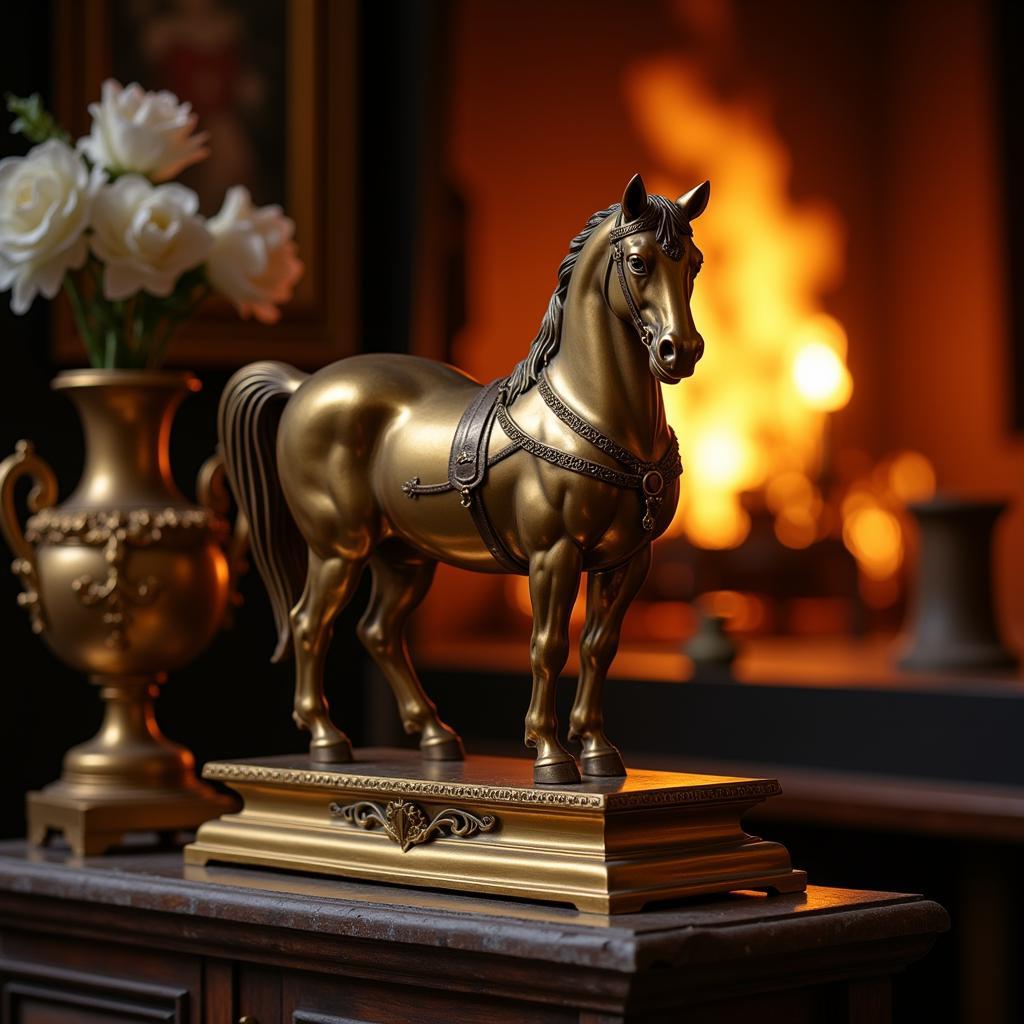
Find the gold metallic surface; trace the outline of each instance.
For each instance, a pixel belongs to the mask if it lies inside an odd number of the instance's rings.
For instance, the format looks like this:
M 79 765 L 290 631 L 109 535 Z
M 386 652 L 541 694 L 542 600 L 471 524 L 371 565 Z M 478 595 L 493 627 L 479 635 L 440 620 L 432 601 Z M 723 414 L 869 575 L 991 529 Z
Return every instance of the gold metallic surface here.
M 29 838 L 42 843 L 50 831 L 63 831 L 77 853 L 100 853 L 130 831 L 172 831 L 192 827 L 231 805 L 195 778 L 192 754 L 162 736 L 154 718 L 153 701 L 167 672 L 186 664 L 207 646 L 224 618 L 232 576 L 222 546 L 226 527 L 217 510 L 191 505 L 178 490 L 171 475 L 168 444 L 173 418 L 181 400 L 200 383 L 187 373 L 88 370 L 61 373 L 52 386 L 66 393 L 78 410 L 85 434 L 86 464 L 76 490 L 57 507 L 54 475 L 25 442 L 0 467 L 3 533 L 17 556 L 13 567 L 25 586 L 21 603 L 29 609 L 33 626 L 60 659 L 91 676 L 104 702 L 104 720 L 96 736 L 66 753 L 61 780 L 28 797 Z M 31 515 L 22 532 L 14 500 L 14 486 L 21 476 L 33 477 L 38 483 L 28 502 Z M 204 468 L 205 490 L 211 491 L 216 465 Z
M 409 751 L 358 750 L 356 764 L 331 767 L 293 756 L 207 764 L 203 777 L 224 781 L 244 799 L 242 812 L 205 823 L 185 853 L 186 869 L 213 863 L 241 863 L 405 884 L 572 903 L 582 911 L 607 914 L 638 910 L 651 901 L 751 888 L 793 893 L 805 889 L 805 873 L 793 870 L 785 848 L 744 833 L 740 816 L 781 789 L 774 779 L 742 779 L 631 770 L 625 778 L 590 780 L 581 784 L 536 787 L 528 761 L 471 756 L 463 762 L 425 762 Z M 395 808 L 401 806 L 411 819 L 396 825 Z M 450 823 L 415 842 L 433 823 Z
M 462 747 L 422 689 L 404 643 L 405 624 L 430 587 L 437 561 L 479 572 L 506 572 L 496 548 L 528 571 L 534 623 L 531 651 L 533 692 L 525 723 L 525 743 L 536 750 L 534 782 L 553 785 L 578 782 L 581 776 L 622 777 L 622 759 L 603 731 L 602 688 L 617 647 L 622 619 L 648 572 L 651 542 L 667 528 L 678 501 L 678 477 L 654 467 L 677 466 L 660 387 L 691 375 L 705 345 L 693 322 L 689 302 L 702 259 L 689 227 L 709 201 L 707 181 L 675 202 L 648 193 L 635 175 L 618 204 L 591 217 L 559 269 L 559 285 L 534 346 L 502 386 L 487 451 L 495 460 L 477 493 L 418 483 L 449 480 L 449 458 L 456 427 L 482 388 L 454 367 L 405 355 L 361 355 L 337 362 L 310 376 L 282 363 L 256 362 L 231 379 L 220 404 L 220 437 L 232 490 L 252 529 L 252 554 L 273 603 L 279 634 L 276 659 L 293 650 L 296 660 L 294 720 L 311 731 L 310 757 L 321 763 L 342 763 L 352 758 L 350 741 L 331 719 L 323 691 L 323 666 L 334 618 L 351 596 L 365 568 L 373 573 L 372 597 L 358 634 L 394 690 L 405 729 L 420 734 L 424 758 L 439 761 L 462 758 Z M 580 765 L 558 738 L 554 685 L 567 659 L 569 617 L 584 572 L 589 574 L 579 682 L 568 733 L 581 744 Z M 479 500 L 497 544 L 485 542 L 478 512 L 466 509 Z M 563 414 L 543 399 L 542 372 Z M 472 448 L 465 448 L 452 463 L 474 463 Z M 616 451 L 635 469 L 625 477 Z

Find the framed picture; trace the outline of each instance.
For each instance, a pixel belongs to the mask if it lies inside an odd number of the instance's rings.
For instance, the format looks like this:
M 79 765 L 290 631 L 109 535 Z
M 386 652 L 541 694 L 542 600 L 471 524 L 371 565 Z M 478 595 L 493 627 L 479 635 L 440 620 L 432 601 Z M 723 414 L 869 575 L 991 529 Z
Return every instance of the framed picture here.
M 355 81 L 355 0 L 77 0 L 55 0 L 55 17 L 71 29 L 57 33 L 55 112 L 76 138 L 89 132 L 88 103 L 98 100 L 102 81 L 111 75 L 125 84 L 136 80 L 146 89 L 169 89 L 192 104 L 209 139 L 210 157 L 182 173 L 180 181 L 197 191 L 204 216 L 216 213 L 230 185 L 246 184 L 258 204 L 278 203 L 296 223 L 296 243 L 307 270 L 276 326 L 240 319 L 226 301 L 212 298 L 175 336 L 168 361 L 180 365 L 227 368 L 259 358 L 283 358 L 303 366 L 319 366 L 356 350 L 357 286 L 354 276 Z M 83 351 L 66 304 L 59 302 L 55 319 L 55 349 L 58 359 L 81 362 Z

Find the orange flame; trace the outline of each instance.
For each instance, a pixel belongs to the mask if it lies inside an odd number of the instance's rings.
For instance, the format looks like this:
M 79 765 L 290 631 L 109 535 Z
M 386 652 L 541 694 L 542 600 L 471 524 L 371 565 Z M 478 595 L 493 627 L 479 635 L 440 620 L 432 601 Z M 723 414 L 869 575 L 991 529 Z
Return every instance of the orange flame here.
M 700 547 L 723 548 L 741 544 L 749 530 L 749 518 L 739 501 L 742 491 L 767 487 L 780 542 L 802 548 L 817 538 L 822 503 L 812 482 L 820 468 L 826 416 L 849 402 L 853 384 L 846 363 L 846 335 L 840 323 L 823 311 L 823 294 L 841 272 L 843 233 L 836 215 L 825 206 L 793 203 L 788 188 L 789 165 L 785 145 L 752 96 L 726 99 L 714 92 L 695 63 L 676 56 L 640 60 L 627 71 L 624 88 L 635 126 L 663 172 L 649 183 L 659 192 L 706 176 L 712 180 L 712 201 L 695 232 L 708 266 L 692 297 L 694 317 L 707 342 L 706 354 L 692 380 L 664 392 L 668 414 L 681 440 L 687 472 L 679 509 L 669 533 L 684 533 Z

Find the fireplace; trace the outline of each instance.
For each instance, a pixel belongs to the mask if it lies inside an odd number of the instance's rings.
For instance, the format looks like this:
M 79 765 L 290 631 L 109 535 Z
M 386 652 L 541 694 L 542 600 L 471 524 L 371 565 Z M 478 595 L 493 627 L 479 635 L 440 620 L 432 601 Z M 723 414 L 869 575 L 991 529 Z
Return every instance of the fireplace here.
M 712 179 L 712 204 L 695 228 L 706 262 L 692 305 L 708 348 L 694 378 L 663 391 L 685 465 L 679 511 L 656 549 L 655 568 L 624 629 L 624 644 L 678 650 L 703 612 L 718 615 L 741 637 L 892 635 L 902 620 L 917 541 L 905 505 L 937 492 L 1020 494 L 1022 449 L 1010 430 L 1004 378 L 1009 354 L 1000 277 L 998 126 L 992 79 L 992 27 L 986 11 L 956 4 L 940 13 L 913 2 L 890 11 L 686 2 L 644 3 L 629 14 L 604 1 L 587 5 L 522 3 L 514 13 L 467 3 L 453 5 L 443 127 L 441 237 L 454 250 L 459 311 L 438 329 L 447 356 L 484 380 L 508 370 L 533 338 L 568 242 L 591 212 L 608 204 L 629 174 L 640 168 L 651 190 L 675 196 L 705 177 Z M 428 660 L 470 659 L 470 636 L 507 640 L 524 660 L 529 618 L 525 581 L 458 574 L 443 570 L 418 619 L 419 645 Z M 998 577 L 1000 606 L 1010 631 L 1024 625 L 1023 583 L 1004 570 Z M 1000 565 L 1024 554 L 1024 522 L 1016 509 L 997 540 Z M 939 111 L 932 99 L 938 70 L 921 48 L 942 57 L 941 88 L 958 99 Z M 437 302 L 420 320 L 438 317 Z

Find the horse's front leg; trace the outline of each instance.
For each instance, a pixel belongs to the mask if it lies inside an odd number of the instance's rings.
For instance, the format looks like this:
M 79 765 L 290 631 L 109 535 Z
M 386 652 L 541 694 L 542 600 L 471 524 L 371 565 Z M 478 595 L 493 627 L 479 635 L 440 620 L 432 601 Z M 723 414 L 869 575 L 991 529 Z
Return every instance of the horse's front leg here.
M 529 564 L 529 580 L 533 614 L 531 657 L 533 680 L 532 698 L 526 719 L 525 744 L 537 750 L 533 781 L 542 784 L 562 784 L 580 782 L 580 774 L 574 758 L 558 741 L 555 702 L 556 683 L 568 657 L 568 623 L 578 590 L 581 571 L 581 553 L 572 538 L 564 537 L 549 548 L 532 553 Z
M 609 668 L 618 648 L 621 627 L 625 614 L 647 575 L 651 561 L 651 547 L 649 543 L 627 563 L 611 571 L 589 573 L 586 618 L 580 645 L 580 672 L 576 696 L 570 718 L 570 738 L 577 738 L 582 742 L 581 764 L 584 776 L 624 776 L 626 772 L 619 752 L 608 740 L 604 732 L 602 698 L 603 685 Z

